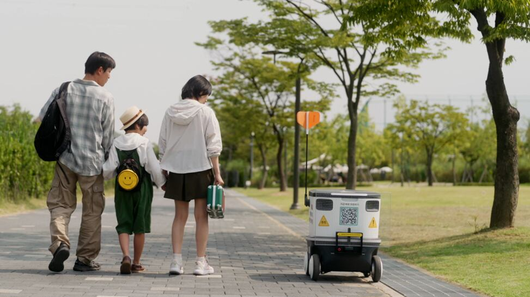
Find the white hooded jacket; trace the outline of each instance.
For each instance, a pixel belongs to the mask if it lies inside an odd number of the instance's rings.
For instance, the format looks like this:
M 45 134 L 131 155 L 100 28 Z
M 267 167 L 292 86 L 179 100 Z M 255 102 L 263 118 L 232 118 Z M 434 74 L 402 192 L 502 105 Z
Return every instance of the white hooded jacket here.
M 166 180 L 165 176 L 162 173 L 159 162 L 156 157 L 151 142 L 150 144 L 149 139 L 137 133 L 127 133 L 116 138 L 114 141 L 107 160 L 103 166 L 103 174 L 105 179 L 110 179 L 116 176 L 116 170 L 120 163 L 117 153 L 116 148 L 122 151 L 127 151 L 136 149 L 139 157 L 140 165 L 151 175 L 151 179 L 160 187 L 165 184 Z
M 184 99 L 172 105 L 167 109 L 162 123 L 159 140 L 159 144 L 161 163 L 161 168 L 170 172 L 182 174 L 187 173 L 201 172 L 212 168 L 209 157 L 219 156 L 222 150 L 222 143 L 219 123 L 213 110 L 209 107 L 193 99 Z

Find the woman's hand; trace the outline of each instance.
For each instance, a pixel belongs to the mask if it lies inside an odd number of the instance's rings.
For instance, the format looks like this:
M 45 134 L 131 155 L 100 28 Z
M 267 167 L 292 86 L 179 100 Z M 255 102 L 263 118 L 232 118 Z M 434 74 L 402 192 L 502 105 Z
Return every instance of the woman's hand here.
M 216 175 L 215 173 L 215 184 L 218 185 L 223 186 L 224 184 L 224 182 L 220 174 L 221 173 L 217 173 Z

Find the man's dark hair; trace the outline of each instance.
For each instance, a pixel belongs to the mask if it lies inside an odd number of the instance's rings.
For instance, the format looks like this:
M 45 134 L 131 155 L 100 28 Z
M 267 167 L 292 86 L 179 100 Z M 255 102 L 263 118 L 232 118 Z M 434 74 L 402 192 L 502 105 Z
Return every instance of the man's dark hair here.
M 85 64 L 85 74 L 95 74 L 95 73 L 101 66 L 103 69 L 103 71 L 105 71 L 109 68 L 114 69 L 116 66 L 114 59 L 107 54 L 102 52 L 98 52 L 96 51 L 90 55 Z
M 137 128 L 134 126 L 138 125 L 139 130 L 143 129 L 144 126 L 148 126 L 149 124 L 149 120 L 146 114 L 143 114 L 141 117 L 128 127 L 129 128 L 123 129 L 126 131 L 134 130 Z
M 181 98 L 184 99 L 197 99 L 204 95 L 211 95 L 212 91 L 212 86 L 210 82 L 204 77 L 200 75 L 196 75 L 187 82 L 182 89 Z

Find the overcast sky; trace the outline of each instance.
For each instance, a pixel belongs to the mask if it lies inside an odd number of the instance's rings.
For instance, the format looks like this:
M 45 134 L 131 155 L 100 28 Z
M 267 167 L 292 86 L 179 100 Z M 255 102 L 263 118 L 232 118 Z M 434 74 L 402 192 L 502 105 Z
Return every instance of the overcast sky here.
M 115 58 L 117 65 L 106 87 L 114 96 L 116 111 L 116 129 L 120 128 L 119 116 L 132 104 L 146 110 L 151 121 L 146 136 L 157 142 L 162 117 L 167 106 L 178 100 L 182 86 L 191 77 L 197 74 L 213 74 L 208 52 L 193 43 L 205 41 L 210 31 L 207 21 L 238 18 L 248 16 L 251 21 L 264 17 L 260 9 L 253 1 L 225 0 L 153 0 L 149 1 L 127 0 L 0 0 L 0 66 L 0 105 L 11 105 L 17 103 L 34 115 L 38 113 L 54 88 L 58 87 L 61 82 L 83 77 L 84 63 L 92 51 L 103 51 Z M 484 47 L 477 39 L 471 44 L 449 43 L 453 50 L 447 53 L 447 59 L 424 62 L 417 71 L 423 76 L 419 83 L 412 85 L 402 85 L 401 90 L 407 97 L 422 99 L 428 98 L 437 103 L 450 103 L 463 106 L 469 105 L 472 100 L 476 106 L 485 92 L 484 84 L 487 68 L 487 59 Z M 514 54 L 517 60 L 513 65 L 505 67 L 505 80 L 512 102 L 516 101 L 522 116 L 522 121 L 526 127 L 530 112 L 530 84 L 528 70 L 530 66 L 530 44 L 507 41 L 507 55 Z M 373 99 L 370 104 L 371 115 L 378 126 L 392 121 L 391 101 L 387 102 L 387 112 L 385 118 L 383 100 Z M 341 112 L 345 104 L 344 99 L 337 97 L 331 113 Z M 320 75 L 331 75 L 319 71 Z

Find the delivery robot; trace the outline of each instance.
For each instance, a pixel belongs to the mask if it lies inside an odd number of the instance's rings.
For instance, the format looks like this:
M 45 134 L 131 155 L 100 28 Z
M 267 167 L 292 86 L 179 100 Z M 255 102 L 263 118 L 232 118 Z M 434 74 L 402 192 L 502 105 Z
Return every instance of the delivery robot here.
M 311 190 L 305 205 L 310 207 L 309 214 L 309 235 L 307 239 L 307 250 L 304 261 L 304 270 L 311 279 L 316 281 L 320 274 L 333 271 L 361 272 L 366 277 L 371 276 L 373 282 L 379 282 L 383 273 L 383 263 L 378 255 L 378 249 L 381 243 L 379 237 L 379 223 L 381 203 L 381 195 L 377 193 L 349 190 Z

